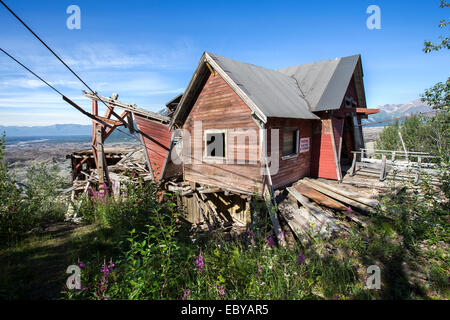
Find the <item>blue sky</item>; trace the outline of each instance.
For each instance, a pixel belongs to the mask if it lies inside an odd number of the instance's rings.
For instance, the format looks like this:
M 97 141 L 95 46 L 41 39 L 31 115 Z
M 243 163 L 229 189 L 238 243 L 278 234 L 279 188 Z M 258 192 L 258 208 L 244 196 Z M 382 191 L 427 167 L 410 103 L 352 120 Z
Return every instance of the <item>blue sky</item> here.
M 437 28 L 440 19 L 448 19 L 450 9 L 439 8 L 439 0 L 405 1 L 356 0 L 352 1 L 216 1 L 136 1 L 82 1 L 78 0 L 38 1 L 4 0 L 7 4 L 71 66 L 88 84 L 102 95 L 109 96 L 114 92 L 119 92 L 119 100 L 156 111 L 186 87 L 203 52 L 207 51 L 238 60 L 274 69 L 359 53 L 362 57 L 367 102 L 369 107 L 392 103 L 405 103 L 417 98 L 427 88 L 440 81 L 445 81 L 450 74 L 449 51 L 424 54 L 422 50 L 424 40 L 436 40 L 449 31 Z M 46 125 L 60 123 L 90 124 L 90 120 L 61 100 L 61 98 L 6 57 L 0 54 L 0 125 Z M 4 8 L 0 5 L 0 47 L 8 51 L 86 109 L 90 110 L 90 101 L 84 98 L 81 92 L 83 86 Z M 67 7 L 74 4 L 81 8 L 81 30 L 70 30 L 66 27 Z M 366 27 L 367 7 L 373 4 L 381 8 L 381 30 L 370 30 Z

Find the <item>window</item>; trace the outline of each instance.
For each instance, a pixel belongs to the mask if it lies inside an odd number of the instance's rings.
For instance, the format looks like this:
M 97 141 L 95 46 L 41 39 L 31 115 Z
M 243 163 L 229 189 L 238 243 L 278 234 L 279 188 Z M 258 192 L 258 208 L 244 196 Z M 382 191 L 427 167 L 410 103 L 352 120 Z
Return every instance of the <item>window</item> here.
M 289 156 L 293 156 L 298 154 L 298 130 L 296 129 L 283 129 L 282 153 L 282 157 Z
M 226 158 L 226 130 L 205 130 L 205 156 L 211 158 Z

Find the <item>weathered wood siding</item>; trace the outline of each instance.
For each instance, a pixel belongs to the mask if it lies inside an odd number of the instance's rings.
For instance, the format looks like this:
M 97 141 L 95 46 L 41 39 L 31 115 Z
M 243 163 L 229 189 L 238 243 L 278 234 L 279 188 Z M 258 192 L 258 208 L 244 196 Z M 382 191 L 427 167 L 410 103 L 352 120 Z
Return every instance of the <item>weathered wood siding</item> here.
M 161 173 L 163 169 L 165 161 L 167 156 L 171 138 L 171 131 L 169 131 L 168 126 L 157 121 L 153 121 L 135 114 L 135 119 L 139 130 L 144 133 L 152 139 L 143 136 L 143 138 L 148 158 L 153 171 L 154 176 L 156 180 L 161 179 Z
M 218 74 L 211 74 L 205 84 L 195 102 L 183 126 L 191 136 L 191 143 L 188 147 L 183 139 L 184 169 L 184 180 L 252 193 L 256 190 L 261 191 L 262 185 L 262 180 L 260 172 L 259 145 L 259 130 L 251 115 L 251 110 Z M 204 159 L 205 144 L 204 137 L 204 131 L 209 129 L 225 129 L 227 133 L 227 158 L 232 163 L 219 163 Z M 236 129 L 243 130 L 250 130 L 256 135 L 255 139 L 247 139 L 242 143 L 231 137 Z M 201 121 L 201 134 L 194 132 L 194 125 L 196 121 Z M 201 149 L 201 154 L 194 149 L 194 144 Z M 257 163 L 248 163 L 249 158 L 255 159 Z M 191 164 L 187 163 L 189 155 Z
M 277 173 L 272 176 L 272 181 L 274 188 L 278 188 L 283 187 L 304 177 L 310 175 L 311 152 L 312 136 L 312 120 L 281 118 L 270 118 L 267 125 L 267 138 L 268 142 L 267 146 L 270 157 L 275 156 L 278 158 L 279 168 Z M 309 145 L 310 143 L 309 151 L 305 152 L 300 152 L 300 145 L 297 146 L 299 153 L 295 156 L 283 159 L 282 155 L 283 137 L 283 128 L 295 129 L 299 129 L 299 138 L 297 142 L 299 144 L 301 139 L 306 138 L 310 138 Z M 271 150 L 271 129 L 279 129 L 279 146 L 278 150 Z
M 313 129 L 313 134 L 312 142 L 313 146 L 311 158 L 311 176 L 337 180 L 336 162 L 333 148 L 332 133 L 332 124 L 330 119 L 322 119 L 324 120 L 314 122 Z

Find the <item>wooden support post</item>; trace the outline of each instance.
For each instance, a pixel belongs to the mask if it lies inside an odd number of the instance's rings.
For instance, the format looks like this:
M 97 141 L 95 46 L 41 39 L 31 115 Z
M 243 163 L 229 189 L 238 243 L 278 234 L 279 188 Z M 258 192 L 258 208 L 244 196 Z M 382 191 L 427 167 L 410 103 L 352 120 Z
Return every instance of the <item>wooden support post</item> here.
M 102 189 L 106 192 L 105 188 L 104 187 L 107 181 L 105 181 L 105 166 L 107 166 L 104 155 L 102 129 L 98 124 L 96 127 L 96 143 L 97 165 L 97 170 L 99 181 L 99 190 L 103 190 Z
M 357 152 L 353 153 L 353 160 L 352 165 L 350 169 L 350 176 L 354 176 L 355 175 L 356 167 L 357 157 L 357 153 L 355 153 Z
M 416 184 L 420 179 L 420 175 L 421 167 L 422 157 L 420 156 L 418 156 L 418 160 L 417 165 L 418 165 L 414 181 Z
M 403 139 L 400 130 L 398 132 L 402 145 L 403 149 L 405 153 L 406 160 L 409 162 L 409 159 L 407 150 Z
M 128 127 L 131 134 L 133 134 L 135 132 L 134 127 L 133 118 L 130 112 L 128 114 L 127 112 L 127 117 Z
M 266 178 L 268 183 L 266 185 L 267 189 L 263 190 L 263 194 L 265 201 L 272 223 L 274 230 L 275 235 L 276 235 L 279 242 L 282 246 L 286 246 L 286 242 L 277 215 L 274 193 L 270 171 L 268 164 L 267 158 L 265 158 L 265 162 L 264 164 L 266 168 Z
M 382 160 L 380 174 L 379 180 L 382 181 L 384 181 L 386 177 L 386 156 L 384 153 L 382 156 Z

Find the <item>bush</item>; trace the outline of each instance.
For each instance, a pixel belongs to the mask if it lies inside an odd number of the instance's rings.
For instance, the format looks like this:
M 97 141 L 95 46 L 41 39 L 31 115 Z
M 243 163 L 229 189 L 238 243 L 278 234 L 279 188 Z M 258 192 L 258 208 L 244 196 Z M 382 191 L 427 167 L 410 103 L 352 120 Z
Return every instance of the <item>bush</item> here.
M 27 186 L 24 188 L 18 186 L 13 176 L 8 173 L 8 170 L 3 160 L 5 145 L 5 134 L 0 138 L 0 239 L 5 240 L 8 242 L 22 238 L 26 233 L 32 229 L 53 221 L 61 221 L 64 217 L 66 206 L 63 202 L 58 201 L 58 194 L 56 189 L 65 185 L 61 178 L 57 174 L 57 167 L 46 167 L 43 165 L 27 169 Z

